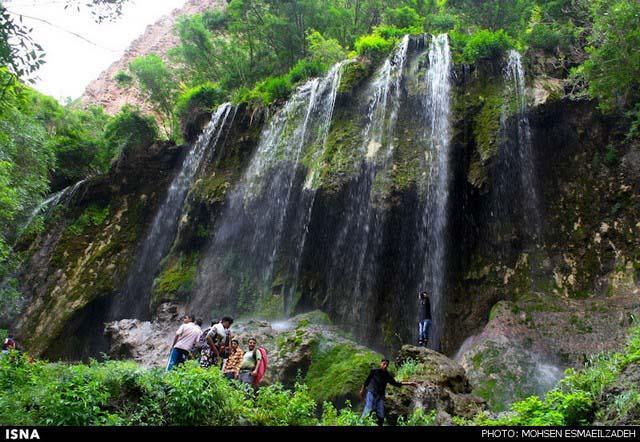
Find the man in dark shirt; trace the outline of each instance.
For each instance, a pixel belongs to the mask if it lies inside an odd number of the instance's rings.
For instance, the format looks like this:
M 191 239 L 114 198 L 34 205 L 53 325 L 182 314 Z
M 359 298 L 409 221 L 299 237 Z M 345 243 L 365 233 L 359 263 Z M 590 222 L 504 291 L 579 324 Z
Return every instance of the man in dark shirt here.
M 384 401 L 387 383 L 399 387 L 405 385 L 417 385 L 412 382 L 397 382 L 394 378 L 392 374 L 388 372 L 389 361 L 386 359 L 382 359 L 379 369 L 372 369 L 369 374 L 360 391 L 360 395 L 361 399 L 365 399 L 365 407 L 362 416 L 363 418 L 370 414 L 375 409 L 378 425 L 382 427 L 384 420 Z M 366 391 L 366 399 L 365 396 L 365 389 Z
M 419 340 L 418 345 L 423 346 L 427 346 L 429 334 L 429 330 L 431 325 L 431 309 L 429 297 L 427 292 L 423 292 L 419 293 Z

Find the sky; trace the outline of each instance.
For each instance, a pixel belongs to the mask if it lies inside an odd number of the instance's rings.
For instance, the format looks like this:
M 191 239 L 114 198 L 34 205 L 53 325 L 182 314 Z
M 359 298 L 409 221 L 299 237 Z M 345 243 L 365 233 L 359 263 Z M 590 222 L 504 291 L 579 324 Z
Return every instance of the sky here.
M 185 3 L 185 0 L 132 0 L 125 5 L 122 16 L 116 22 L 98 24 L 93 21 L 89 11 L 65 10 L 65 0 L 6 0 L 3 5 L 11 12 L 41 19 L 53 23 L 57 27 L 23 16 L 23 24 L 33 28 L 32 35 L 35 41 L 41 45 L 46 52 L 45 63 L 37 73 L 36 89 L 61 101 L 68 97 L 75 99 L 83 93 L 86 86 L 113 62 L 119 59 L 132 41 L 142 34 L 147 26 Z M 94 44 L 72 35 L 60 28 L 79 34 Z

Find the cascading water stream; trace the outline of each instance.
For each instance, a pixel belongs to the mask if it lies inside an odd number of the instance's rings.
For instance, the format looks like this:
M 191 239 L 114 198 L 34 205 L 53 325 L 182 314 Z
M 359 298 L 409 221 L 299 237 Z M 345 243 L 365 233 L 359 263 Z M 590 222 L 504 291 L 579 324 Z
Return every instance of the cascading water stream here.
M 539 239 L 541 224 L 537 187 L 534 164 L 535 164 L 532 143 L 532 137 L 528 114 L 526 91 L 525 74 L 520 53 L 515 50 L 510 50 L 508 54 L 508 62 L 504 72 L 509 95 L 513 96 L 516 102 L 515 116 L 516 122 L 515 126 L 517 143 L 517 153 L 512 153 L 516 156 L 520 176 L 521 194 L 521 201 L 524 206 L 524 218 L 529 234 L 535 239 Z M 505 133 L 505 112 L 503 111 L 501 120 L 503 133 Z
M 298 246 L 288 257 L 283 257 L 282 239 L 298 244 L 305 235 L 312 197 L 303 190 L 301 161 L 309 146 L 324 146 L 333 110 L 342 63 L 334 67 L 324 79 L 313 79 L 301 86 L 281 110 L 276 113 L 263 131 L 255 153 L 245 173 L 227 199 L 227 205 L 219 221 L 214 235 L 199 269 L 195 296 L 192 301 L 193 309 L 209 315 L 208 308 L 216 304 L 231 307 L 234 303 L 239 310 L 251 310 L 264 295 L 270 295 L 275 271 L 282 273 L 279 263 L 286 260 L 284 273 L 298 271 L 302 250 Z M 228 298 L 230 291 L 243 292 L 233 300 Z M 283 275 L 284 279 L 296 280 L 298 275 Z M 282 299 L 283 315 L 288 300 Z
M 111 311 L 111 319 L 119 319 L 126 317 L 143 319 L 148 317 L 149 299 L 154 277 L 160 263 L 174 240 L 188 190 L 205 157 L 211 157 L 206 151 L 215 148 L 232 108 L 231 104 L 226 103 L 218 107 L 211 120 L 189 152 L 183 162 L 180 170 L 171 183 L 164 201 L 160 206 L 147 232 L 136 256 L 135 262 L 129 273 L 123 293 L 116 299 Z
M 374 184 L 385 180 L 394 149 L 393 134 L 396 126 L 401 92 L 401 84 L 408 53 L 409 37 L 405 36 L 394 54 L 384 62 L 370 86 L 370 97 L 360 151 L 362 158 L 359 175 L 354 186 L 349 189 L 347 205 L 339 232 L 332 249 L 332 263 L 324 302 L 328 301 L 329 297 L 349 296 L 350 303 L 333 303 L 349 310 L 338 312 L 340 316 L 349 318 L 360 325 L 359 333 L 367 334 L 367 327 L 373 326 L 373 318 L 369 317 L 371 312 L 371 299 L 376 277 L 377 256 L 382 242 L 382 215 L 375 207 L 377 200 L 381 197 L 376 190 Z
M 36 207 L 31 213 L 27 220 L 19 230 L 19 235 L 27 230 L 37 215 L 46 210 L 47 214 L 62 201 L 66 204 L 70 201 L 78 190 L 87 180 L 83 179 L 74 184 L 67 187 L 51 195 Z
M 420 252 L 424 254 L 424 261 L 420 290 L 427 289 L 431 296 L 433 322 L 430 333 L 429 346 L 434 349 L 439 348 L 444 319 L 442 312 L 446 275 L 447 236 L 450 181 L 450 144 L 451 60 L 451 56 L 447 34 L 442 34 L 432 37 L 429 52 L 429 66 L 426 76 L 425 111 L 426 119 L 425 124 L 428 140 L 426 155 L 427 159 L 426 188 L 427 195 L 422 214 L 419 231 Z
M 313 185 L 317 178 L 317 170 L 313 167 L 307 175 L 301 197 L 300 211 L 301 219 L 294 227 L 294 233 L 291 237 L 295 244 L 295 252 L 287 273 L 291 279 L 285 291 L 286 295 L 285 302 L 285 314 L 290 315 L 289 307 L 293 302 L 298 285 L 301 262 L 317 191 L 317 186 Z M 315 110 L 320 117 L 317 134 L 316 144 L 321 147 L 315 154 L 315 158 L 322 158 L 326 148 L 326 143 L 330 128 L 338 90 L 342 77 L 343 66 L 348 62 L 344 61 L 337 64 L 331 69 L 323 83 L 323 89 L 327 94 L 327 98 L 321 101 Z

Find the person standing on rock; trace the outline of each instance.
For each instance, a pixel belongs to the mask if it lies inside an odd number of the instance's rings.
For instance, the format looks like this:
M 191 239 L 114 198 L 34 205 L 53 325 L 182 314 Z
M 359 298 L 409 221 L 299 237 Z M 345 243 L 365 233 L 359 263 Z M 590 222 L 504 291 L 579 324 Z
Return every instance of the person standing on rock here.
M 388 370 L 389 359 L 382 359 L 380 363 L 380 368 L 371 370 L 360 391 L 360 398 L 365 400 L 365 405 L 362 417 L 363 419 L 375 410 L 378 425 L 382 426 L 384 422 L 384 401 L 387 383 L 399 387 L 406 385 L 417 385 L 413 382 L 397 382 L 394 377 Z
M 418 297 L 419 303 L 419 338 L 418 345 L 426 347 L 428 343 L 429 333 L 431 325 L 431 306 L 429 297 L 428 292 L 424 291 L 419 293 Z
M 202 331 L 199 326 L 194 323 L 194 315 L 186 314 L 183 318 L 183 324 L 178 329 L 174 338 L 167 368 L 168 372 L 175 366 L 181 364 L 187 360 L 192 350 Z

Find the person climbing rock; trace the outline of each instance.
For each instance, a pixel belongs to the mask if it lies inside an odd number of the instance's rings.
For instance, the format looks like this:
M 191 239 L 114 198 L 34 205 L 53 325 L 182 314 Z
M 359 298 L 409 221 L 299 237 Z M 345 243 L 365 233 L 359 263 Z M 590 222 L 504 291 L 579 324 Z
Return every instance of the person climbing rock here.
M 428 342 L 429 335 L 429 331 L 431 326 L 431 307 L 428 292 L 424 291 L 419 293 L 418 297 L 419 303 L 419 337 L 418 346 L 427 346 Z
M 189 355 L 192 350 L 202 331 L 199 326 L 194 323 L 194 317 L 190 314 L 186 314 L 183 318 L 183 324 L 178 329 L 174 337 L 167 367 L 167 372 L 174 368 L 173 367 L 182 363 L 188 359 Z
M 380 368 L 371 370 L 360 391 L 360 396 L 361 400 L 365 400 L 365 405 L 362 417 L 363 419 L 375 410 L 378 425 L 382 427 L 384 420 L 384 401 L 387 383 L 399 387 L 406 385 L 417 385 L 413 382 L 397 382 L 394 377 L 388 370 L 389 359 L 382 359 L 380 363 Z
M 222 364 L 222 360 L 228 357 L 229 349 L 229 345 L 231 337 L 230 327 L 233 322 L 233 318 L 226 316 L 223 317 L 219 323 L 213 324 L 207 335 L 207 343 L 209 347 L 211 355 L 211 360 L 210 365 L 215 365 Z
M 240 371 L 241 366 L 243 361 L 244 352 L 239 346 L 239 341 L 236 339 L 231 339 L 231 349 L 229 357 L 227 360 L 223 370 L 224 374 L 229 380 L 238 379 Z
M 257 340 L 254 338 L 250 338 L 247 343 L 249 351 L 245 352 L 243 358 L 239 373 L 239 378 L 241 382 L 251 385 L 254 384 L 254 378 L 258 375 L 258 371 L 262 358 L 262 353 L 257 347 Z

